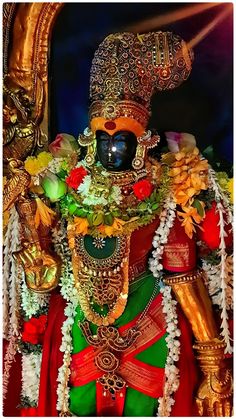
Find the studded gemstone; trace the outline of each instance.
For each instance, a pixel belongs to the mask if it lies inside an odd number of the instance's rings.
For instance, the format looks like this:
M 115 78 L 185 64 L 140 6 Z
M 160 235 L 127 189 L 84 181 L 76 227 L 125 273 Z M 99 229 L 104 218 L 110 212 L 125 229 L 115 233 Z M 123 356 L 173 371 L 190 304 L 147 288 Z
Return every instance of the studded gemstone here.
M 109 130 L 114 130 L 116 127 L 116 123 L 112 121 L 107 121 L 106 123 L 105 121 L 104 127 Z

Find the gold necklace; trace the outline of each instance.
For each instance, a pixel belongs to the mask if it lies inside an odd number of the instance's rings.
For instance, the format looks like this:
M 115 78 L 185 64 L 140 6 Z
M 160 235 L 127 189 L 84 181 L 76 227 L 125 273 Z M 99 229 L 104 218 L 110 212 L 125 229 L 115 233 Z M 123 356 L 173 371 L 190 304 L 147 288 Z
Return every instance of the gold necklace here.
M 117 318 L 121 316 L 126 306 L 128 296 L 129 282 L 129 263 L 130 241 L 130 236 L 122 236 L 115 239 L 118 244 L 109 257 L 99 259 L 91 256 L 85 246 L 85 237 L 77 234 L 71 225 L 68 231 L 68 239 L 72 246 L 72 262 L 75 281 L 75 286 L 78 292 L 80 306 L 85 315 L 86 319 L 99 326 L 107 326 L 113 324 Z M 101 306 L 105 305 L 108 306 L 108 313 L 104 315 L 97 313 L 92 306 L 93 300 Z

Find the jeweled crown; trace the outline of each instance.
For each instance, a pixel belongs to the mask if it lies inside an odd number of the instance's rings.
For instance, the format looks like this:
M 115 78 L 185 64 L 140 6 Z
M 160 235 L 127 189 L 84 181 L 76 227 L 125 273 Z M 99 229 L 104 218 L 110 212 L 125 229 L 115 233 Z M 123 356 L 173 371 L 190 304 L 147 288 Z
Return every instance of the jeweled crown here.
M 150 114 L 150 103 L 152 95 L 155 91 L 159 91 L 173 89 L 178 86 L 187 79 L 191 71 L 193 56 L 192 51 L 188 49 L 187 44 L 178 36 L 170 32 L 153 32 L 141 35 L 126 32 L 120 33 L 112 34 L 105 38 L 96 51 L 92 64 L 90 79 L 90 99 L 91 103 L 89 115 L 90 120 L 97 117 L 102 117 L 110 120 L 122 117 L 130 117 L 135 119 L 144 127 L 146 127 Z

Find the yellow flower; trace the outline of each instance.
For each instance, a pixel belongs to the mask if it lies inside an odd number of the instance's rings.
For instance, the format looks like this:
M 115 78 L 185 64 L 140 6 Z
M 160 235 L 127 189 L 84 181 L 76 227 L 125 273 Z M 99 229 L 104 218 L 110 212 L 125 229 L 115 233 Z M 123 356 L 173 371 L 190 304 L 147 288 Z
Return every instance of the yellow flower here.
M 227 188 L 230 194 L 230 201 L 233 205 L 234 191 L 234 179 L 232 178 L 230 179 L 229 180 L 227 186 Z
M 203 190 L 207 189 L 208 177 L 207 179 L 208 163 L 205 159 L 201 160 L 199 154 L 199 150 L 195 146 L 191 152 L 183 150 L 174 154 L 175 160 L 170 167 L 169 174 L 172 179 L 172 189 L 174 194 L 174 198 L 176 203 L 182 206 L 191 205 L 193 201 L 195 195 L 197 195 Z
M 25 170 L 32 176 L 34 176 L 41 172 L 42 170 L 43 169 L 47 167 L 49 162 L 53 159 L 51 153 L 45 152 L 41 152 L 37 157 L 31 156 L 26 159 L 25 164 Z
M 32 176 L 34 176 L 38 174 L 40 170 L 40 168 L 37 159 L 34 157 L 28 157 L 25 162 L 24 167 L 25 165 L 25 170 Z
M 48 152 L 42 151 L 44 152 L 39 153 L 39 155 L 37 157 L 38 163 L 40 168 L 44 168 L 48 166 L 48 164 L 53 158 L 52 154 Z
M 88 220 L 86 218 L 78 217 L 74 217 L 74 221 L 75 229 L 76 233 L 80 234 L 85 235 L 88 233 L 88 229 L 89 225 Z

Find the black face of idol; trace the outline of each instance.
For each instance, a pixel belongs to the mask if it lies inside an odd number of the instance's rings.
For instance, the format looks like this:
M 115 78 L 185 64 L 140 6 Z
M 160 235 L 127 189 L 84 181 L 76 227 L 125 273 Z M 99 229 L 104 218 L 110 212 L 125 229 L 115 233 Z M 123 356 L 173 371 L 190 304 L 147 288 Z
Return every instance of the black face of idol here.
M 97 155 L 99 160 L 105 169 L 109 171 L 123 171 L 132 169 L 132 161 L 135 156 L 137 144 L 137 140 L 136 136 L 132 132 L 126 131 L 119 131 L 114 134 L 111 137 L 107 132 L 99 130 L 100 131 L 96 131 L 97 147 Z

